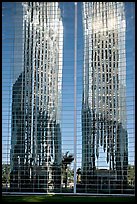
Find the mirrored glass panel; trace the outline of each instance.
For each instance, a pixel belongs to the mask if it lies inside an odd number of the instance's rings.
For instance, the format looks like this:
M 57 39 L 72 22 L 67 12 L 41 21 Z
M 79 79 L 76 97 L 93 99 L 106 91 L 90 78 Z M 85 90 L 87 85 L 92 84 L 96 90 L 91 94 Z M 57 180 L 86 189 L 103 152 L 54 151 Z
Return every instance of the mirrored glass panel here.
M 134 194 L 135 188 L 135 45 L 135 4 L 131 2 L 39 2 L 3 2 L 2 5 L 2 192 L 69 193 L 108 194 Z

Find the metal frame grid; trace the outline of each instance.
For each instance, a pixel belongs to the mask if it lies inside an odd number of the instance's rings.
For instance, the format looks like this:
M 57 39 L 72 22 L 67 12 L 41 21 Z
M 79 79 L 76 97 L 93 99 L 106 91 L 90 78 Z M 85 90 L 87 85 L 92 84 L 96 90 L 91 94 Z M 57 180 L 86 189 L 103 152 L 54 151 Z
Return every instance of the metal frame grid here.
M 2 188 L 3 192 L 14 193 L 34 193 L 94 194 L 98 195 L 125 194 L 134 194 L 135 188 L 135 148 L 134 103 L 135 99 L 134 86 L 135 61 L 134 52 L 134 3 L 112 2 L 83 2 L 79 3 L 55 2 L 29 2 L 19 3 L 15 2 L 11 3 L 3 2 L 3 71 L 2 76 L 3 90 L 2 94 L 3 98 L 3 133 L 2 142 L 3 146 L 2 163 Z

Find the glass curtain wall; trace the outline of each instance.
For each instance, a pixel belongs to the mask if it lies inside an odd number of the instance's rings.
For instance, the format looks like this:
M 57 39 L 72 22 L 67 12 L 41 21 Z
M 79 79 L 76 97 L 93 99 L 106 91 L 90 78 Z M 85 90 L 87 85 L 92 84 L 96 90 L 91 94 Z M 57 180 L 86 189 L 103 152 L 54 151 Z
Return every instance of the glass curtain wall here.
M 82 114 L 82 179 L 85 186 L 86 190 L 93 188 L 93 189 L 102 190 L 107 183 L 108 190 L 117 186 L 122 189 L 126 188 L 127 182 L 128 154 L 128 145 L 126 121 L 126 69 L 125 46 L 125 31 L 126 25 L 125 18 L 124 3 L 109 2 L 105 3 L 100 2 L 94 3 L 83 3 L 83 25 L 84 47 L 83 83 Z M 104 162 L 103 164 L 103 157 L 100 163 L 98 159 L 102 157 L 104 154 Z
M 134 194 L 135 188 L 135 120 L 134 116 L 135 104 L 135 52 L 134 48 L 135 38 L 134 34 L 135 30 L 135 5 L 131 2 L 54 2 L 2 2 L 2 9 L 2 129 L 2 192 L 14 192 L 73 193 Z

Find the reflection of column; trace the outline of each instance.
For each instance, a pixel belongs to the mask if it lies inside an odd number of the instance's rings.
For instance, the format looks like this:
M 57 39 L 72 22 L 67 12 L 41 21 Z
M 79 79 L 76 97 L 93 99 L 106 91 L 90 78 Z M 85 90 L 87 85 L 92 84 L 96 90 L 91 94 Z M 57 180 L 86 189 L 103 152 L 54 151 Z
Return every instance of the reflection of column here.
M 128 163 L 128 145 L 126 129 L 126 105 L 125 101 L 126 77 L 125 38 L 125 27 L 126 25 L 124 7 L 124 3 L 118 2 L 83 2 L 83 21 L 84 53 L 83 76 L 83 88 L 82 111 L 82 172 L 86 174 L 88 169 L 90 169 L 90 165 L 95 170 L 95 166 L 100 156 L 99 151 L 102 146 L 106 160 L 106 166 L 111 170 L 116 170 L 120 182 L 122 183 L 124 174 L 126 175 Z M 89 117 L 87 110 L 92 114 Z M 89 163 L 90 158 L 92 164 Z
M 22 4 L 23 6 L 23 49 L 24 69 L 13 86 L 12 107 L 12 127 L 11 150 L 11 178 L 15 170 L 16 172 L 15 181 L 11 180 L 11 184 L 16 182 L 16 188 L 26 186 L 29 178 L 32 187 L 34 191 L 38 184 L 40 186 L 44 189 L 47 189 L 48 182 L 52 179 L 48 176 L 48 172 L 51 176 L 52 172 L 50 166 L 52 162 L 56 162 L 58 166 L 61 161 L 61 137 L 60 122 L 62 78 L 62 68 L 63 46 L 63 27 L 60 8 L 58 2 L 27 2 Z M 37 173 L 37 165 L 45 168 L 42 172 Z M 20 155 L 20 169 L 16 170 L 18 164 L 18 155 Z M 37 177 L 42 184 L 42 185 L 36 183 Z M 44 178 L 41 181 L 40 176 Z M 49 117 L 46 116 L 48 112 Z M 16 149 L 16 156 L 14 153 Z

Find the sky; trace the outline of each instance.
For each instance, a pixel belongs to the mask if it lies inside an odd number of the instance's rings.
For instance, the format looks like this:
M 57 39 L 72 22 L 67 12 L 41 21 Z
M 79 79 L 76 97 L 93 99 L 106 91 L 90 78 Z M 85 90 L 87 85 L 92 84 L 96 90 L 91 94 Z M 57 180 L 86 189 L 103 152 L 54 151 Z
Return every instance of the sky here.
M 3 9 L 2 14 L 3 14 L 2 19 L 2 145 L 3 149 L 2 152 L 2 156 L 3 162 L 9 163 L 10 159 L 9 148 L 10 150 L 11 136 L 11 102 L 12 84 L 15 80 L 22 69 L 21 52 L 20 48 L 22 43 L 21 39 L 21 20 L 21 8 L 19 4 L 11 2 L 3 2 L 2 5 Z M 68 151 L 73 154 L 74 150 L 74 2 L 61 2 L 60 6 L 62 13 L 64 36 L 63 68 L 62 89 L 62 105 L 61 120 L 62 142 L 62 153 Z M 134 164 L 134 125 L 134 98 L 135 94 L 134 91 L 135 56 L 135 46 L 134 48 L 135 40 L 135 14 L 134 3 L 125 2 L 126 24 L 126 62 L 127 68 L 126 72 L 127 76 L 126 84 L 127 88 L 127 94 L 126 98 L 127 102 L 127 123 L 128 137 L 129 163 Z M 83 58 L 83 44 L 82 27 L 81 4 L 82 3 L 78 2 L 78 12 L 77 53 L 77 167 L 81 166 L 82 141 L 81 122 L 82 94 L 82 80 Z M 17 73 L 14 68 L 14 62 L 19 67 Z M 14 37 L 16 32 L 20 33 L 19 37 L 17 34 L 15 39 Z M 18 44 L 18 48 L 13 45 Z M 15 52 L 17 57 L 13 57 Z

